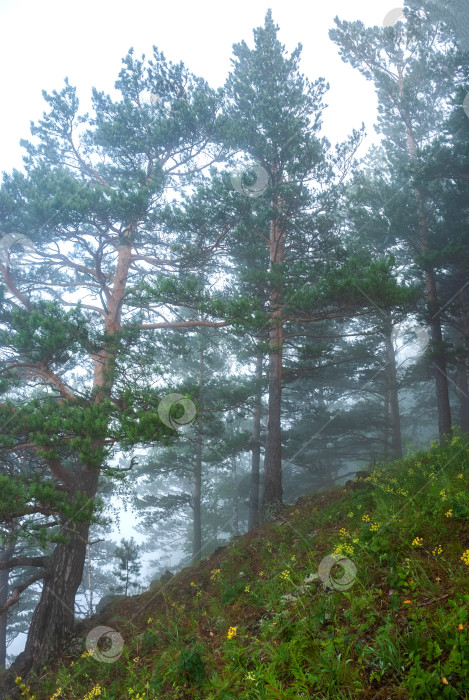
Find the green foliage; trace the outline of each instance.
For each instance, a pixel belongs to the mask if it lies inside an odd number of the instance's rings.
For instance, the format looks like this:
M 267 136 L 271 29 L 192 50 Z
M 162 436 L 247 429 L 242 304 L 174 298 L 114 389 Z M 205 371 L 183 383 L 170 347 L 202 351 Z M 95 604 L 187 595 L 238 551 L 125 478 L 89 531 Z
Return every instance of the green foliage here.
M 192 684 L 199 684 L 206 678 L 205 664 L 202 657 L 202 648 L 200 644 L 190 647 L 185 647 L 180 653 L 178 658 L 176 671 L 181 675 L 181 680 L 185 680 Z
M 140 548 L 132 536 L 129 540 L 121 538 L 120 546 L 116 546 L 114 553 L 114 557 L 118 560 L 113 573 L 120 581 L 120 585 L 114 588 L 117 592 L 121 592 L 127 596 L 130 589 L 134 588 L 139 589 L 140 585 L 138 578 L 141 571 L 142 565 L 139 560 L 140 554 Z

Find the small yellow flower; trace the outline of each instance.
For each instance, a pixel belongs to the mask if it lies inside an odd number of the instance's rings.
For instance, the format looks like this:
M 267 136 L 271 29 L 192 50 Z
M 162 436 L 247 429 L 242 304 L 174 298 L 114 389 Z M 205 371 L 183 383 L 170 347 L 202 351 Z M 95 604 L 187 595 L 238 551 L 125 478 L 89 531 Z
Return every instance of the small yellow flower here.
M 439 495 L 441 496 L 442 500 L 446 500 L 448 497 L 446 491 L 446 489 L 442 489 Z
M 350 511 L 347 516 L 347 517 L 352 518 L 354 517 L 354 513 L 351 511 Z
M 280 573 L 280 578 L 282 578 L 284 580 L 290 579 L 290 573 L 289 569 L 287 569 Z
M 437 557 L 438 556 L 443 552 L 441 545 L 438 545 L 437 547 L 432 550 L 432 552 L 433 556 Z
M 227 638 L 230 639 L 237 635 L 237 627 L 230 627 L 227 633 Z
M 265 572 L 264 571 L 260 571 L 259 573 L 259 577 L 261 577 L 261 578 L 265 576 Z
M 453 517 L 453 510 L 451 509 L 449 510 L 445 513 L 445 514 L 447 518 L 449 518 Z
M 147 624 L 151 624 L 149 623 L 153 622 L 153 618 L 151 617 L 150 616 L 147 620 Z
M 198 598 L 202 597 L 203 594 L 202 591 L 198 591 L 196 595 L 196 598 Z
M 456 478 L 459 479 L 463 479 L 463 473 L 459 473 Z
M 412 542 L 412 546 L 418 547 L 423 545 L 423 538 L 416 537 Z
M 379 530 L 379 525 L 375 524 L 371 524 L 370 531 L 375 532 Z
M 193 581 L 191 581 L 190 584 L 191 586 L 195 586 L 195 582 Z
M 411 600 L 404 600 L 404 602 L 403 600 L 404 604 L 411 604 Z
M 250 585 L 247 585 L 244 590 L 245 590 L 246 593 L 249 593 L 250 591 Z
M 221 573 L 221 569 L 217 568 L 219 569 L 213 569 L 211 572 L 210 580 L 217 580 L 219 577 Z
M 459 624 L 457 628 L 460 631 L 464 630 L 464 626 L 463 624 Z
M 465 564 L 469 566 L 469 549 L 465 551 L 461 557 L 461 559 Z
M 448 682 L 446 678 L 444 677 L 441 679 L 443 684 L 448 685 Z
M 368 514 L 364 514 L 362 517 L 362 521 L 367 523 L 370 522 L 370 516 Z

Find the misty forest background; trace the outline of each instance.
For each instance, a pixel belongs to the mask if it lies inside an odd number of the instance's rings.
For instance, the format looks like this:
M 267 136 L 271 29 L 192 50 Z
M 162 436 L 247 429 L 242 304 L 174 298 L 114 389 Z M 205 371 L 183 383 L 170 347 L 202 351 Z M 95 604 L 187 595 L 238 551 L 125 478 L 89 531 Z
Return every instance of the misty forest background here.
M 322 77 L 310 82 L 300 71 L 301 48 L 285 50 L 270 11 L 251 42 L 234 45 L 231 73 L 219 91 L 155 49 L 150 59 L 126 55 L 116 85 L 122 96 L 115 101 L 95 88 L 92 114 L 81 114 L 75 89 L 69 84 L 45 96 L 46 110 L 25 146 L 24 170 L 4 174 L 0 194 L 2 240 L 0 316 L 1 374 L 0 437 L 0 666 L 7 664 L 7 648 L 20 631 L 29 633 L 22 659 L 27 668 L 42 668 L 72 627 L 74 616 L 92 615 L 100 598 L 109 593 L 134 594 L 169 568 L 195 562 L 232 537 L 276 516 L 282 504 L 349 478 L 358 470 L 395 459 L 433 439 L 449 440 L 455 429 L 469 432 L 468 363 L 469 319 L 469 32 L 463 4 L 408 0 L 402 20 L 383 28 L 338 20 L 329 34 L 343 58 L 374 84 L 378 100 L 377 144 L 364 152 L 364 130 L 354 131 L 343 144 L 331 144 L 320 134 L 328 85 Z M 124 504 L 144 542 L 140 550 L 128 536 L 117 547 L 109 538 Z M 160 403 L 169 393 L 182 396 L 163 417 Z M 151 556 L 148 581 L 142 581 L 141 555 Z M 197 415 L 186 421 L 192 403 Z

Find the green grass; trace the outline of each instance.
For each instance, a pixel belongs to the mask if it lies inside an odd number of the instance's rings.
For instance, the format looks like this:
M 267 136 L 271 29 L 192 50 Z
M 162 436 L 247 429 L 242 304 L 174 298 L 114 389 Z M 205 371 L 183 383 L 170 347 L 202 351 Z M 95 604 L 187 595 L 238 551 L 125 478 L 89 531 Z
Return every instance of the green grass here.
M 166 583 L 139 596 L 120 601 L 107 621 L 97 617 L 87 621 L 78 642 L 83 650 L 87 631 L 99 624 L 107 624 L 122 635 L 124 645 L 120 657 L 112 663 L 101 662 L 87 653 L 67 653 L 21 696 L 89 700 L 95 697 L 124 700 L 198 698 L 205 700 L 323 698 L 469 698 L 469 443 L 458 435 L 446 447 L 433 444 L 429 450 L 376 469 L 359 490 L 338 488 L 311 497 L 282 513 L 283 520 L 261 526 Z M 346 569 L 337 562 L 332 566 L 328 587 L 316 575 L 321 561 L 332 555 L 347 557 L 353 564 Z

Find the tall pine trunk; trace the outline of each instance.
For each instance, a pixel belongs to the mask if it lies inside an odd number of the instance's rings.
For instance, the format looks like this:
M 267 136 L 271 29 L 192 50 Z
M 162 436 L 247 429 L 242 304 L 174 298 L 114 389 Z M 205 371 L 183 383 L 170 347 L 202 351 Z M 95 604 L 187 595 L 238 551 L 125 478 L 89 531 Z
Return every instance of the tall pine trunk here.
M 269 362 L 268 415 L 264 469 L 264 484 L 262 508 L 262 519 L 267 519 L 275 515 L 281 507 L 283 490 L 282 485 L 281 413 L 282 383 L 282 368 L 284 333 L 283 307 L 284 303 L 283 294 L 283 288 L 280 277 L 282 265 L 284 261 L 285 237 L 278 214 L 271 222 L 270 229 L 270 266 L 271 278 L 270 301 Z M 273 209 L 279 214 L 281 210 L 278 194 L 272 201 Z
M 459 273 L 459 277 L 461 289 L 459 293 L 459 299 L 461 310 L 461 341 L 462 351 L 457 374 L 458 396 L 460 407 L 460 426 L 464 432 L 469 432 L 469 391 L 467 375 L 467 368 L 469 340 L 469 313 L 466 296 L 467 283 L 465 283 L 465 277 L 464 270 L 460 269 Z
M 232 473 L 232 488 L 233 492 L 232 499 L 232 509 L 233 513 L 232 518 L 232 533 L 236 538 L 239 534 L 239 498 L 238 493 L 237 474 L 237 470 L 236 457 L 234 454 L 231 459 Z
M 203 350 L 199 349 L 199 370 L 198 375 L 199 397 L 199 417 L 197 423 L 197 431 L 195 457 L 193 480 L 193 497 L 192 501 L 193 507 L 193 554 L 192 559 L 193 563 L 200 562 L 202 545 L 201 524 L 201 501 L 202 477 L 203 432 L 202 434 L 203 422 L 203 390 L 204 368 L 204 361 Z
M 451 434 L 451 417 L 445 348 L 443 342 L 440 312 L 435 273 L 428 260 L 425 260 L 425 281 L 427 308 L 429 313 L 432 344 L 432 359 L 435 370 L 435 377 L 440 441 L 444 442 Z M 417 204 L 418 228 L 418 241 L 421 253 L 425 256 L 430 252 L 429 241 L 429 225 L 425 205 L 425 198 L 421 189 L 414 185 L 414 192 Z M 417 163 L 417 143 L 411 127 L 411 117 L 405 113 L 405 125 L 409 155 L 413 163 Z M 404 101 L 402 67 L 399 71 L 399 84 L 401 96 Z
M 399 406 L 398 387 L 395 352 L 392 340 L 392 331 L 391 314 L 388 314 L 385 330 L 386 358 L 386 367 L 385 371 L 386 389 L 388 400 L 387 404 L 389 413 L 390 433 L 390 451 L 393 459 L 398 459 L 402 457 L 402 450 L 401 427 Z M 386 438 L 389 439 L 389 433 Z
M 257 355 L 256 360 L 255 376 L 256 382 L 256 389 L 254 401 L 253 421 L 252 428 L 251 459 L 251 477 L 248 526 L 248 530 L 252 529 L 258 524 L 259 512 L 260 463 L 261 445 L 260 435 L 261 431 L 262 397 L 262 371 L 263 359 L 262 355 Z

